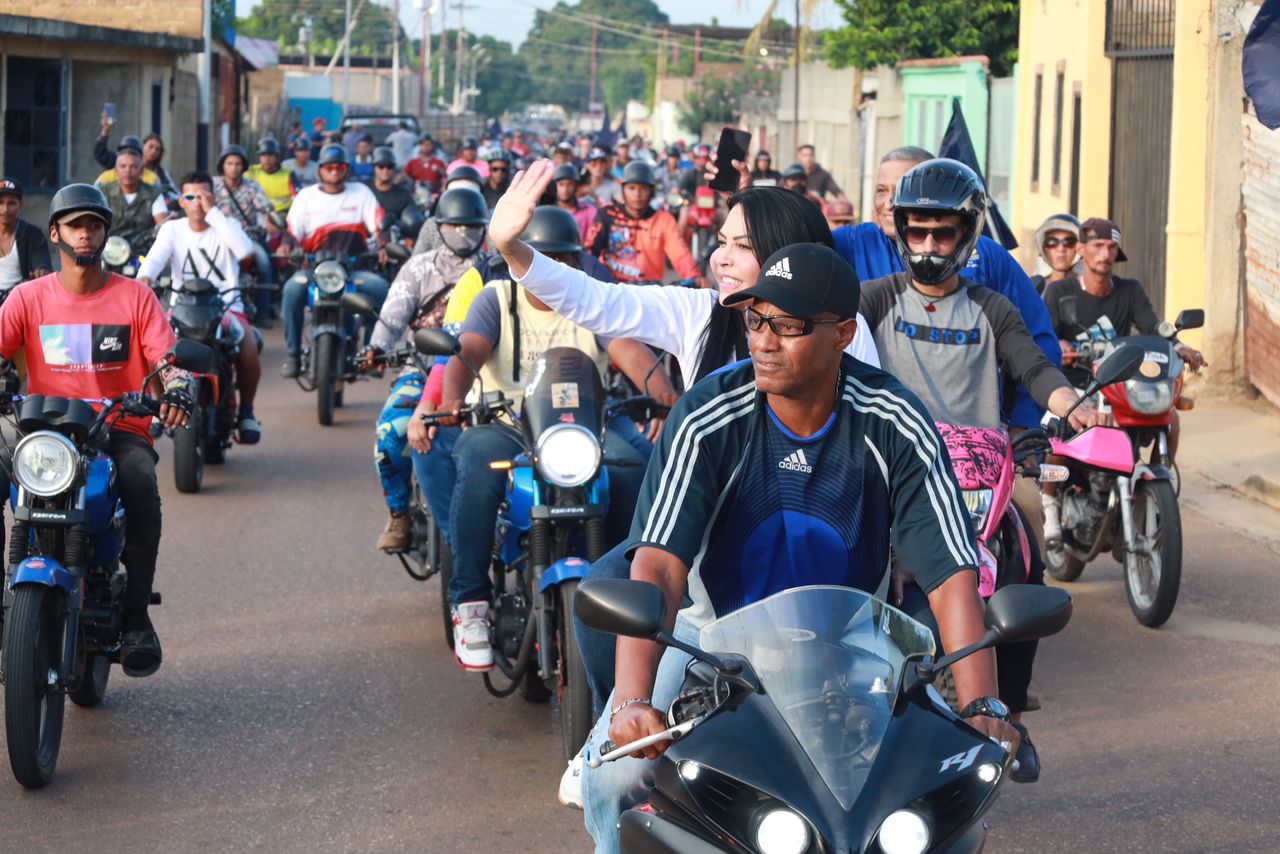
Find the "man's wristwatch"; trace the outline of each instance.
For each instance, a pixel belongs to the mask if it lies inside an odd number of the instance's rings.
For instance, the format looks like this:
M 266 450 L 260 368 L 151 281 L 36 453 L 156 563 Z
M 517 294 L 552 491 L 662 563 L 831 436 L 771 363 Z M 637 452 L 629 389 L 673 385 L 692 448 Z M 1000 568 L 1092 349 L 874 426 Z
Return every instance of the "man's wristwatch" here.
M 1006 704 L 996 697 L 980 697 L 968 704 L 960 713 L 960 717 L 967 718 L 981 715 L 1006 722 L 1010 721 L 1010 712 Z

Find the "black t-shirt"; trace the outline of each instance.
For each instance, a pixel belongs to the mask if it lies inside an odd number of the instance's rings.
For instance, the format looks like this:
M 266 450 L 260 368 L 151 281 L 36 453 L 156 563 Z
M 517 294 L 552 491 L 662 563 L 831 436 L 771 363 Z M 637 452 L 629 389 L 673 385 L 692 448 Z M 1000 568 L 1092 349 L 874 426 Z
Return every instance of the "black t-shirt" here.
M 369 185 L 382 209 L 384 216 L 390 215 L 398 220 L 405 208 L 414 202 L 413 196 L 409 188 L 404 184 L 396 183 L 388 190 L 379 190 L 375 185 Z
M 1048 283 L 1043 294 L 1055 333 L 1059 339 L 1071 340 L 1105 315 L 1120 337 L 1136 334 L 1155 334 L 1160 320 L 1141 284 L 1136 280 L 1114 277 L 1112 291 L 1105 297 L 1099 298 L 1085 291 L 1076 276 L 1069 276 L 1063 279 Z M 1060 309 L 1063 298 L 1076 298 L 1077 326 L 1070 326 L 1063 320 Z

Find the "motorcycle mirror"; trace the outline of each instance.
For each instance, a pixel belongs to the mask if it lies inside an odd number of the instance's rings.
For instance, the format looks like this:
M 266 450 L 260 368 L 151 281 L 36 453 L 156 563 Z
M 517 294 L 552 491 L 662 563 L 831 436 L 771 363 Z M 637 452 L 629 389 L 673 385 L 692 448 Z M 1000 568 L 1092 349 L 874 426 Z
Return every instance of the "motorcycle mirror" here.
M 358 316 L 367 317 L 376 317 L 378 313 L 363 295 L 356 293 L 344 293 L 339 301 L 340 305 L 345 309 Z
M 457 338 L 451 334 L 440 329 L 428 328 L 418 329 L 414 334 L 414 346 L 420 354 L 431 356 L 449 356 L 458 355 L 461 351 L 461 345 Z
M 985 626 L 996 634 L 1000 643 L 1020 642 L 1048 637 L 1061 631 L 1070 620 L 1073 607 L 1071 597 L 1065 590 L 1040 585 L 1016 584 L 1001 588 L 988 600 L 984 620 Z
M 623 636 L 653 639 L 662 631 L 665 606 L 663 594 L 659 588 L 649 583 L 627 579 L 601 579 L 583 580 L 574 598 L 574 611 L 586 626 L 600 631 Z
M 407 261 L 411 256 L 410 251 L 400 242 L 391 241 L 386 244 L 385 249 L 389 257 L 401 262 Z
M 188 339 L 179 339 L 170 352 L 172 363 L 177 368 L 197 373 L 210 373 L 214 367 L 214 354 L 211 348 L 196 341 Z
M 1204 323 L 1204 313 L 1203 309 L 1188 309 L 1180 312 L 1177 316 L 1174 324 L 1176 329 L 1180 331 L 1186 329 L 1194 329 L 1203 327 Z

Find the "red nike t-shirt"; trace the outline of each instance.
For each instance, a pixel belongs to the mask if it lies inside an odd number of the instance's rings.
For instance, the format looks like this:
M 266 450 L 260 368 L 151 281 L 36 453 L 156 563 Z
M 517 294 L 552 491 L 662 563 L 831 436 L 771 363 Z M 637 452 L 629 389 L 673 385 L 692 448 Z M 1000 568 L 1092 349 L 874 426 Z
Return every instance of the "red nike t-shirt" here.
M 19 351 L 25 351 L 28 369 L 28 393 L 82 399 L 112 398 L 140 390 L 145 378 L 176 341 L 155 293 L 140 282 L 113 274 L 103 289 L 86 297 L 69 294 L 54 273 L 17 286 L 0 309 L 0 355 L 9 360 Z M 149 438 L 150 418 L 120 418 L 114 427 Z

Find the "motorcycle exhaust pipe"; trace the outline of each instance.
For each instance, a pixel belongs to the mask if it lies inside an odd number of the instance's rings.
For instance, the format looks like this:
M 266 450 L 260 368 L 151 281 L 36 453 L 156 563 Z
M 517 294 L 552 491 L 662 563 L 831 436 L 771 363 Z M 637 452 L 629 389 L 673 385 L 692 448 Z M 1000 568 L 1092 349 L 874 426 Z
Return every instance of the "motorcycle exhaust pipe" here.
M 520 647 L 517 656 L 517 665 L 513 667 L 495 644 L 495 661 L 505 677 L 510 680 L 510 685 L 504 688 L 498 688 L 492 683 L 490 671 L 483 674 L 485 687 L 493 697 L 504 698 L 514 693 L 525 675 L 532 660 L 532 651 L 536 628 L 536 619 L 529 619 L 526 624 Z

